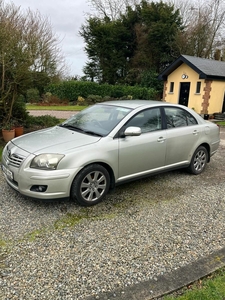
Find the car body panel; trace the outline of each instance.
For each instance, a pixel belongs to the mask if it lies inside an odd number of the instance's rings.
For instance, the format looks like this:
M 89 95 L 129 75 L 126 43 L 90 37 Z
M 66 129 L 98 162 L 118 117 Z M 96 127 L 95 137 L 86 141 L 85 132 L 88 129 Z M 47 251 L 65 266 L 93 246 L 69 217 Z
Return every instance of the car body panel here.
M 202 118 L 192 110 L 182 106 L 157 101 L 126 100 L 122 101 L 112 101 L 98 104 L 86 111 L 90 116 L 95 107 L 102 109 L 102 116 L 98 111 L 99 124 L 89 124 L 85 127 L 94 131 L 99 126 L 97 134 L 85 133 L 60 126 L 53 127 L 24 135 L 14 139 L 7 144 L 3 150 L 2 161 L 2 167 L 6 180 L 10 186 L 25 196 L 41 199 L 50 199 L 69 198 L 72 184 L 81 170 L 92 164 L 100 164 L 106 167 L 110 173 L 112 183 L 117 184 L 140 177 L 165 171 L 180 167 L 187 167 L 190 163 L 194 152 L 201 145 L 205 145 L 211 157 L 217 150 L 220 142 L 218 126 Z M 129 127 L 128 136 L 124 133 L 131 119 L 136 116 L 142 116 L 147 111 L 157 107 L 160 111 L 161 125 L 159 130 L 141 133 L 141 127 Z M 168 128 L 165 121 L 166 113 L 165 107 L 181 109 L 196 119 L 196 124 L 182 127 Z M 54 170 L 30 167 L 32 160 L 40 154 L 53 153 L 64 155 Z M 48 186 L 44 192 L 31 190 L 33 186 Z M 104 117 L 109 107 L 113 113 L 108 122 Z M 64 123 L 66 124 L 73 121 L 73 117 Z M 120 118 L 113 121 L 113 117 L 117 118 L 120 113 Z M 87 123 L 92 121 L 87 118 Z M 105 126 L 103 130 L 99 127 Z M 101 132 L 106 133 L 100 136 Z M 85 111 L 81 114 L 85 116 Z
M 35 132 L 24 135 L 14 140 L 16 145 L 21 148 L 26 150 L 28 152 L 37 154 L 45 152 L 52 152 L 63 153 L 71 149 L 85 145 L 97 142 L 99 139 L 99 137 L 92 136 L 83 134 L 79 132 L 71 131 L 64 128 L 58 127 L 60 126 L 56 126 L 47 129 L 39 130 Z M 67 145 L 65 148 L 65 144 Z M 59 138 L 60 135 L 60 140 Z
M 128 137 L 125 139 L 120 139 L 119 144 L 119 158 L 118 162 L 119 166 L 119 181 L 135 177 L 150 171 L 152 172 L 153 170 L 164 167 L 165 163 L 166 149 L 166 140 L 165 135 L 166 133 L 162 131 L 151 132 L 135 137 Z M 145 160 L 142 158 L 145 157 Z M 165 138 L 165 140 L 162 139 Z
M 167 144 L 166 156 L 166 160 L 165 164 L 168 165 L 180 163 L 180 164 L 189 162 L 193 153 L 193 148 L 197 149 L 196 148 L 196 145 L 202 133 L 198 125 L 194 126 L 182 127 L 177 128 L 169 129 L 166 130 L 167 134 L 166 144 Z

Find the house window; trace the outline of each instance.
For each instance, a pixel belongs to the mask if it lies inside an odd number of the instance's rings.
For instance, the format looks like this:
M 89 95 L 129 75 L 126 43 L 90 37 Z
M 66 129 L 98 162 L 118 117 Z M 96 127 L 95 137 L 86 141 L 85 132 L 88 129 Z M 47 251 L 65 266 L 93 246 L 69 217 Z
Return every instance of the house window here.
M 197 82 L 196 87 L 196 93 L 199 94 L 200 92 L 201 86 L 201 82 Z
M 172 93 L 174 92 L 174 82 L 170 82 L 170 88 L 169 92 Z

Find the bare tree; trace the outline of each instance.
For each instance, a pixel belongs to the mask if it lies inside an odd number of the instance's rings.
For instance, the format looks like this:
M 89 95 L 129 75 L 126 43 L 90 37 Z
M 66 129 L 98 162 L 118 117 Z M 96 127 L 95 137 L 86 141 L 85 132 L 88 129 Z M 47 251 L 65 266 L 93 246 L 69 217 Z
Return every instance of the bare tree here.
M 64 67 L 63 62 L 63 57 L 59 48 L 57 39 L 52 32 L 50 24 L 46 18 L 42 18 L 38 11 L 34 13 L 29 10 L 25 13 L 21 12 L 20 7 L 16 7 L 13 3 L 7 4 L 0 0 L 0 85 L 0 99 L 2 107 L 2 114 L 5 123 L 9 123 L 12 113 L 12 108 L 19 94 L 20 94 L 30 87 L 32 80 L 32 74 L 37 73 L 44 73 L 50 78 L 61 75 Z
M 195 10 L 195 3 L 194 1 L 186 0 L 169 0 L 170 3 L 177 9 L 179 9 L 181 17 L 182 17 L 183 22 L 183 26 L 188 26 L 188 25 L 192 19 L 196 18 L 193 16 L 196 14 L 192 12 Z
M 223 0 L 213 0 L 203 1 L 201 0 L 197 2 L 191 1 L 187 1 L 175 0 L 172 1 L 176 8 L 179 8 L 181 15 L 183 19 L 184 29 L 183 33 L 179 37 L 178 42 L 180 46 L 180 52 L 183 54 L 188 54 L 206 58 L 215 58 L 215 54 L 218 60 L 218 49 L 224 48 L 224 44 L 225 16 L 225 4 Z
M 113 21 L 114 20 L 116 20 L 120 15 L 120 14 L 125 12 L 127 6 L 131 6 L 132 7 L 137 4 L 140 3 L 140 0 L 93 0 L 88 0 L 88 1 L 95 12 L 99 17 L 108 18 Z

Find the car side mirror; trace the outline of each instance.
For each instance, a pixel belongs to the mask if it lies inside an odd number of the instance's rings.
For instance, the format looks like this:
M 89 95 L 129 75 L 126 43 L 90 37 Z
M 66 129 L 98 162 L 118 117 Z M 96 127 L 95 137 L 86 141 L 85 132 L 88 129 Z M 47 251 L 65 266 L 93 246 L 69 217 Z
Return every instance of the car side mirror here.
M 126 129 L 124 132 L 124 136 L 140 136 L 141 134 L 141 129 L 142 128 L 138 127 L 131 126 L 127 128 Z

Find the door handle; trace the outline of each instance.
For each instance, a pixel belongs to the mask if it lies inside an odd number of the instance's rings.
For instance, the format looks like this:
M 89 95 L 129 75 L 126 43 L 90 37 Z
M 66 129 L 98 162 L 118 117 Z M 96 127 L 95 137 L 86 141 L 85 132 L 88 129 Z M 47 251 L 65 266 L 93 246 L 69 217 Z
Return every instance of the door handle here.
M 198 130 L 194 130 L 193 133 L 193 135 L 197 135 L 198 134 Z
M 165 141 L 165 138 L 164 137 L 160 137 L 156 140 L 161 143 Z

